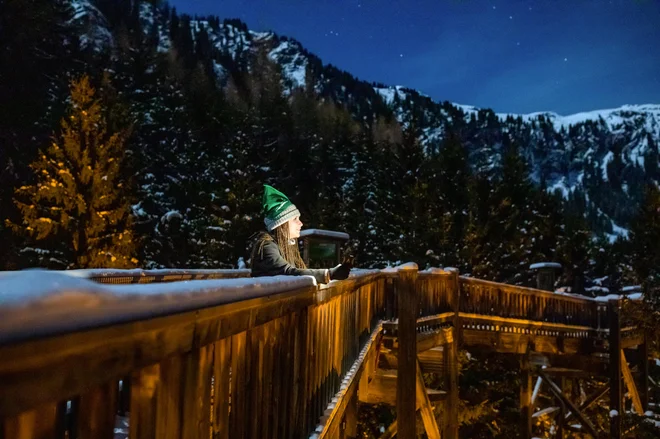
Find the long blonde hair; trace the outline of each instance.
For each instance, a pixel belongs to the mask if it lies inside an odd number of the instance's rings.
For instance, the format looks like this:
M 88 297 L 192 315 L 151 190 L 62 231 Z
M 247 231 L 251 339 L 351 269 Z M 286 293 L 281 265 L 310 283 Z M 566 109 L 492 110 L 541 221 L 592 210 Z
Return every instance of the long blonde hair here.
M 283 258 L 291 265 L 297 268 L 302 269 L 307 268 L 301 256 L 297 243 L 292 244 L 290 243 L 288 222 L 274 229 L 271 233 L 263 232 L 259 235 L 252 250 L 251 260 L 251 264 L 253 267 L 257 257 L 263 258 L 263 247 L 267 241 L 272 241 L 276 242 Z

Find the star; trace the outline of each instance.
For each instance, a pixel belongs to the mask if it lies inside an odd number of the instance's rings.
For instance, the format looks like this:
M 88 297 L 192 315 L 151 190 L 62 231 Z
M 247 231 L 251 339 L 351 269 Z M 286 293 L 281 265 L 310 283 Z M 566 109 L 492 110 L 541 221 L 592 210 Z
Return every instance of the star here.
M 509 16 L 509 19 L 512 20 L 513 18 L 513 16 Z
M 564 62 L 567 62 L 568 60 L 568 58 L 564 58 Z
M 402 58 L 404 57 L 404 54 L 401 53 L 399 56 Z

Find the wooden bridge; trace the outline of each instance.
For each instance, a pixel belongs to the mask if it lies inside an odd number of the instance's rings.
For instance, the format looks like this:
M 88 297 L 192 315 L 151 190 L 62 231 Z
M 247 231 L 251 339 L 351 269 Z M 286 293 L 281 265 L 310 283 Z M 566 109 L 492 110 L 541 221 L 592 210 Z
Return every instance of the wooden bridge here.
M 623 437 L 622 415 L 627 409 L 623 396 L 626 387 L 634 412 L 644 413 L 648 403 L 648 357 L 644 334 L 621 321 L 621 300 L 606 302 L 462 277 L 454 270 L 419 271 L 412 265 L 389 271 L 359 271 L 347 280 L 318 287 L 308 277 L 227 279 L 249 277 L 249 271 L 193 271 L 81 272 L 76 278 L 59 273 L 22 272 L 0 275 L 0 439 L 56 438 L 107 439 L 128 435 L 131 439 L 351 438 L 356 436 L 358 403 L 386 403 L 396 407 L 397 419 L 381 437 L 415 438 L 418 415 L 429 438 L 457 438 L 459 429 L 458 349 L 483 350 L 518 356 L 520 364 L 521 437 L 532 438 L 534 417 L 540 413 L 557 419 L 555 438 L 574 428 L 595 437 Z M 566 391 L 564 384 L 599 375 L 609 383 L 586 398 Z M 609 431 L 598 430 L 584 412 L 598 401 L 608 401 L 611 412 Z M 443 377 L 442 390 L 425 388 L 424 373 L 436 373 Z M 556 401 L 555 406 L 536 411 L 539 391 L 548 392 Z

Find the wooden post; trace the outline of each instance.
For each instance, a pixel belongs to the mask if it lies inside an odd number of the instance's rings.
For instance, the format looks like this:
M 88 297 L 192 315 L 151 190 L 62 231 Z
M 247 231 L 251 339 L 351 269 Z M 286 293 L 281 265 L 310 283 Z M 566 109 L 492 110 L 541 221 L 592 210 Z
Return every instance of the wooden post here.
M 638 355 L 639 353 L 639 369 L 640 373 L 639 382 L 639 394 L 644 412 L 648 410 L 649 394 L 649 358 L 648 339 L 648 335 L 645 331 L 644 336 L 644 343 L 639 346 Z
M 454 330 L 453 341 L 444 345 L 443 359 L 444 363 L 446 388 L 448 392 L 444 410 L 443 434 L 443 438 L 448 439 L 457 439 L 459 426 L 458 419 L 459 393 L 458 395 L 458 350 L 457 348 L 458 338 L 455 327 Z
M 520 358 L 521 375 L 520 396 L 521 431 L 522 435 L 525 439 L 530 439 L 532 436 L 532 416 L 533 412 L 532 405 L 532 374 L 528 354 L 523 354 Z
M 460 320 L 460 300 L 461 296 L 460 291 L 460 281 L 458 268 L 448 267 L 444 270 L 452 273 L 450 282 L 451 288 L 451 295 L 450 302 L 452 311 L 454 314 L 453 321 L 453 325 L 455 329 L 454 340 L 458 343 L 462 342 L 462 334 Z
M 387 277 L 385 281 L 385 289 L 386 311 L 386 319 L 389 320 L 396 318 L 395 302 L 395 290 L 394 279 L 391 277 Z
M 397 378 L 397 389 L 396 406 L 398 431 L 397 438 L 402 439 L 416 439 L 416 371 L 417 363 L 416 340 L 416 323 L 418 303 L 417 293 L 415 288 L 418 271 L 417 266 L 409 266 L 398 270 L 398 282 L 397 286 L 398 300 L 398 336 L 399 348 Z
M 608 302 L 609 337 L 610 373 L 610 437 L 613 439 L 620 439 L 621 437 L 622 390 L 621 375 L 622 377 L 620 354 L 621 356 L 621 341 L 620 320 L 621 302 L 617 298 Z
M 558 398 L 557 401 L 559 405 L 560 409 L 559 414 L 556 419 L 557 427 L 557 431 L 555 437 L 557 439 L 564 439 L 565 435 L 565 428 L 564 428 L 566 412 L 566 405 L 562 399 Z M 557 383 L 557 386 L 561 395 L 564 395 L 565 383 L 565 377 L 559 377 L 559 383 Z

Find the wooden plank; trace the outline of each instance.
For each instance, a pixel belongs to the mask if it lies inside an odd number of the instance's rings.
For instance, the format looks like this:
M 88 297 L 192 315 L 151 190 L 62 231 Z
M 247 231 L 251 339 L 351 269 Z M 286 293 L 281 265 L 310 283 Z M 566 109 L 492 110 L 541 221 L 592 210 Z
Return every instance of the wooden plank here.
M 213 365 L 213 373 L 214 377 L 213 390 L 214 395 L 212 433 L 214 439 L 229 439 L 229 419 L 230 397 L 230 378 L 231 356 L 231 338 L 226 338 L 215 343 L 213 351 L 214 356 Z M 262 416 L 261 422 L 266 423 L 267 419 Z
M 446 355 L 444 356 L 445 366 L 445 381 L 448 392 L 448 397 L 445 404 L 443 428 L 443 436 L 447 439 L 457 439 L 459 427 L 458 414 L 459 405 L 458 372 L 458 352 L 457 341 L 444 345 Z M 456 336 L 453 340 L 457 340 Z
M 280 432 L 279 438 L 287 438 L 289 433 L 290 427 L 288 420 L 290 408 L 290 402 L 292 386 L 292 372 L 291 363 L 293 358 L 292 351 L 292 341 L 291 337 L 292 329 L 292 320 L 290 315 L 283 318 L 283 327 L 280 333 L 282 340 L 282 351 L 281 355 L 282 367 L 282 374 L 277 377 L 282 380 L 281 393 L 281 398 L 279 404 Z
M 416 357 L 417 350 L 416 345 L 416 326 L 418 299 L 416 289 L 417 267 L 398 270 L 398 309 L 399 313 L 398 328 L 399 349 L 397 383 L 397 402 L 396 406 L 398 425 L 398 439 L 415 439 L 416 435 L 415 404 L 415 393 L 411 390 L 415 387 L 417 362 Z
M 160 379 L 157 394 L 156 435 L 157 439 L 180 439 L 182 428 L 183 401 L 182 384 L 182 377 L 184 374 L 184 360 L 182 356 L 177 355 L 166 359 L 160 363 Z
M 188 438 L 202 438 L 210 436 L 210 397 L 213 355 L 213 345 L 207 345 L 193 351 L 184 357 L 183 396 L 183 407 L 182 436 Z
M 649 345 L 648 334 L 644 333 L 644 343 L 639 346 L 639 360 L 638 358 L 640 376 L 639 380 L 640 384 L 639 388 L 640 390 L 640 397 L 642 405 L 644 411 L 648 410 L 649 396 Z
M 419 409 L 428 439 L 440 439 L 440 433 L 431 404 L 427 395 L 422 373 L 418 362 L 416 365 L 416 389 L 415 393 L 416 399 L 416 404 Z
M 298 387 L 296 411 L 296 433 L 295 437 L 304 437 L 307 432 L 308 390 L 309 369 L 308 366 L 308 356 L 310 347 L 309 314 L 309 307 L 301 311 L 296 330 L 299 344 L 294 361 L 299 371 L 296 375 L 296 380 Z
M 118 381 L 111 381 L 80 396 L 80 401 L 78 421 L 78 433 L 77 438 L 82 439 L 110 439 L 114 438 L 114 431 L 117 409 L 118 385 Z
M 432 332 L 422 333 L 417 335 L 417 350 L 418 354 L 433 348 L 449 343 L 453 342 L 453 333 L 452 328 L 440 328 Z
M 397 370 L 390 370 L 378 369 L 375 373 L 366 390 L 362 392 L 358 392 L 360 401 L 367 404 L 387 404 L 392 406 L 396 406 L 397 374 Z M 447 392 L 437 390 L 427 389 L 427 396 L 431 402 L 437 402 L 447 400 Z
M 270 427 L 271 413 L 274 409 L 273 400 L 273 380 L 278 378 L 273 374 L 274 366 L 273 349 L 276 335 L 273 330 L 274 326 L 273 321 L 264 325 L 263 332 L 263 340 L 264 344 L 263 351 L 263 383 L 261 407 L 259 408 L 260 418 L 261 437 L 267 438 L 270 432 Z M 296 368 L 298 364 L 294 364 L 293 367 Z
M 232 439 L 246 439 L 246 434 L 245 428 L 248 421 L 246 402 L 246 374 L 245 370 L 246 366 L 246 331 L 232 336 L 231 341 L 232 355 L 231 362 L 231 406 L 229 427 Z
M 595 428 L 591 423 L 573 403 L 567 398 L 565 396 L 560 388 L 546 375 L 541 371 L 540 375 L 548 385 L 550 389 L 553 394 L 561 403 L 570 408 L 570 409 L 579 420 L 593 438 L 597 439 L 598 435 Z
M 156 427 L 157 401 L 157 390 L 160 380 L 160 364 L 155 364 L 144 368 L 134 373 L 131 378 L 131 407 L 129 427 L 129 439 L 157 439 Z
M 633 377 L 627 362 L 624 351 L 622 349 L 620 352 L 620 358 L 621 370 L 623 374 L 624 382 L 627 388 L 632 400 L 633 407 L 635 411 L 638 415 L 643 415 L 644 412 L 640 397 Z
M 65 437 L 63 404 L 45 404 L 33 410 L 28 411 L 14 417 L 4 419 L 0 426 L 0 436 L 3 439 L 38 439 L 63 438 Z
M 531 438 L 533 433 L 532 426 L 533 403 L 532 402 L 532 377 L 531 368 L 528 355 L 521 355 L 520 360 L 521 377 L 520 394 L 521 435 L 527 439 Z
M 263 403 L 263 377 L 264 373 L 263 369 L 264 333 L 264 324 L 250 331 L 248 335 L 251 339 L 250 364 L 250 368 L 248 372 L 250 376 L 248 387 L 249 399 L 249 412 L 253 414 L 259 413 Z M 248 423 L 248 437 L 254 439 L 262 438 L 259 423 L 254 421 Z

